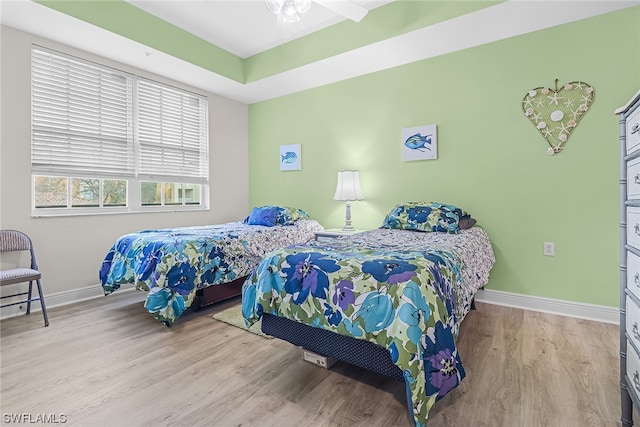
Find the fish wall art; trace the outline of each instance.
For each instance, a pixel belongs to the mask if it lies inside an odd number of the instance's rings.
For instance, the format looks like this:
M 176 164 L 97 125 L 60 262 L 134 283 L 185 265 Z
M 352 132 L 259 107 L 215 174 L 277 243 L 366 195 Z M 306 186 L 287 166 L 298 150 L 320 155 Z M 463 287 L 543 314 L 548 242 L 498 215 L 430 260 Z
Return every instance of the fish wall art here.
M 281 171 L 296 170 L 301 170 L 301 144 L 293 144 L 289 145 L 280 145 L 280 155 L 279 162 Z
M 437 159 L 437 125 L 425 125 L 421 126 L 402 129 L 402 161 L 422 160 Z

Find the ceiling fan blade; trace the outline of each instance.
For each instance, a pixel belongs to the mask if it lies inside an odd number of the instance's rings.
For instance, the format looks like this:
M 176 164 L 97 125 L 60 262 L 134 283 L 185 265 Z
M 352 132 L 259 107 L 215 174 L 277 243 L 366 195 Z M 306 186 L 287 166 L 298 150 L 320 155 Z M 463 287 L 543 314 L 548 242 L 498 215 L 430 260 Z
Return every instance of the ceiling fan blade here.
M 356 22 L 360 22 L 369 10 L 352 2 L 347 0 L 313 0 L 318 4 Z

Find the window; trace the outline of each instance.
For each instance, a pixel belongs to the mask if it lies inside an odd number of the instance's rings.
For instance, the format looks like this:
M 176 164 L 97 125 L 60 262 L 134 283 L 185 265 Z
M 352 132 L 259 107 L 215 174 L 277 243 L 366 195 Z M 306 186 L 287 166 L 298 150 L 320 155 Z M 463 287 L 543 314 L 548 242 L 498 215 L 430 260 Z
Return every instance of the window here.
M 133 212 L 168 209 L 202 209 L 207 207 L 205 196 L 208 192 L 208 102 L 206 97 L 104 66 L 33 45 L 32 52 L 32 186 L 33 213 L 37 215 L 119 212 Z
M 141 201 L 143 206 L 180 205 L 197 205 L 200 198 L 200 186 L 191 184 L 162 183 L 154 182 L 141 182 Z

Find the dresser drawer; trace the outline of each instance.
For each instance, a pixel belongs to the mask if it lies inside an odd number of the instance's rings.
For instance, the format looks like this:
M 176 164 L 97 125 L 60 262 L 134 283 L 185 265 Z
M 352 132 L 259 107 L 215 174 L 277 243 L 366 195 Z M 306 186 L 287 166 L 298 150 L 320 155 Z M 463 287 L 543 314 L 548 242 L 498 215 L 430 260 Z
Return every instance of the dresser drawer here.
M 640 149 L 640 107 L 626 119 L 626 148 L 627 154 Z
M 632 246 L 639 250 L 640 250 L 640 207 L 631 207 L 627 209 L 627 243 Z
M 640 299 L 640 257 L 629 251 L 627 253 L 627 283 L 626 285 L 630 292 Z
M 628 340 L 633 342 L 635 344 L 636 348 L 640 348 L 640 309 L 631 298 L 627 296 L 626 301 L 626 332 L 628 336 Z
M 640 359 L 634 349 L 631 343 L 627 342 L 626 372 L 628 379 L 628 387 L 630 391 L 633 391 L 636 396 L 640 396 Z
M 627 168 L 627 195 L 629 199 L 640 198 L 640 157 L 634 160 L 629 162 Z

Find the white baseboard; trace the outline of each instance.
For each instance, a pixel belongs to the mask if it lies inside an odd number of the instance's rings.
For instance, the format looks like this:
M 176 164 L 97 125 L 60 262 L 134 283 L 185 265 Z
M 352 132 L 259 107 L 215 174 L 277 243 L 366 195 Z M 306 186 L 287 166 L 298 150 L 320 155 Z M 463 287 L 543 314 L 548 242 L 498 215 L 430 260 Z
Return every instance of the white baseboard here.
M 499 305 L 528 310 L 543 312 L 556 315 L 566 316 L 613 324 L 619 324 L 619 308 L 540 297 L 493 290 L 480 290 L 476 296 L 476 300 L 483 303 Z M 45 292 L 45 301 L 48 308 L 56 307 L 104 296 L 101 285 L 96 285 L 47 295 Z M 23 304 L 4 308 L 3 307 L 0 318 L 6 318 L 24 314 L 27 307 Z M 118 292 L 136 289 L 131 285 L 123 285 Z M 32 306 L 32 312 L 41 310 L 40 304 L 36 301 Z
M 99 285 L 90 286 L 52 294 L 47 294 L 46 290 L 44 290 L 45 301 L 47 309 L 70 304 L 100 297 L 104 297 L 103 288 Z M 0 310 L 0 319 L 8 318 L 20 315 L 26 313 L 26 303 L 5 307 Z M 40 312 L 41 308 L 39 300 L 31 303 L 31 312 Z M 122 285 L 118 291 L 119 293 L 135 289 L 134 285 Z M 34 292 L 37 296 L 37 291 L 34 283 Z
M 619 320 L 620 312 L 618 307 L 613 307 L 568 301 L 535 296 L 526 295 L 494 290 L 489 290 L 485 289 L 479 291 L 476 297 L 476 301 L 485 303 L 505 306 L 527 310 L 542 312 L 557 315 L 572 317 L 612 324 L 619 324 Z

